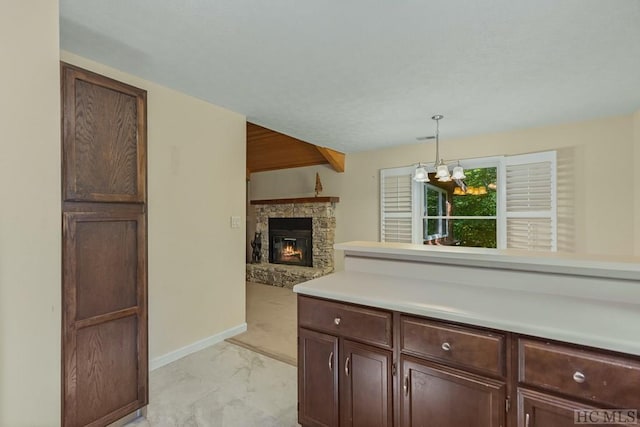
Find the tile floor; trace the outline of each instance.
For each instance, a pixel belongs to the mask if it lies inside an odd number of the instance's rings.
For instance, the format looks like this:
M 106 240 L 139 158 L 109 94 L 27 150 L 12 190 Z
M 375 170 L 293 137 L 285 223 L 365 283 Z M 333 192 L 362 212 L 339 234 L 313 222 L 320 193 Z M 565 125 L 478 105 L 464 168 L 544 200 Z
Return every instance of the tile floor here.
M 128 427 L 297 427 L 297 380 L 295 367 L 230 343 L 223 342 L 150 372 L 150 401 L 146 418 L 129 423 Z

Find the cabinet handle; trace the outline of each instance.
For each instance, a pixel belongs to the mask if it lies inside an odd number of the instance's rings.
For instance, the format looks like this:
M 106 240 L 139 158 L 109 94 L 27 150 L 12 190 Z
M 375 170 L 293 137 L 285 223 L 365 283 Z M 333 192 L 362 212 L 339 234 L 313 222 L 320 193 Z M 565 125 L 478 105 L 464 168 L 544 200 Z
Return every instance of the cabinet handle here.
M 584 383 L 586 379 L 586 377 L 582 372 L 576 371 L 573 375 L 573 380 L 577 383 Z
M 333 369 L 333 355 L 334 355 L 333 351 L 332 351 L 329 356 L 328 362 L 329 370 L 332 371 Z
M 444 351 L 449 351 L 451 350 L 451 346 L 448 342 L 444 342 L 441 347 Z
M 408 396 L 409 386 L 409 381 L 408 374 L 406 377 L 405 375 L 403 388 L 404 390 L 405 396 Z
M 529 413 L 526 413 L 525 418 L 525 427 L 530 427 L 530 417 Z
M 335 317 L 334 319 L 334 323 L 335 325 L 339 325 L 341 321 L 341 318 L 339 317 Z
M 345 364 L 345 372 L 346 376 L 349 376 L 349 371 L 350 357 L 347 357 Z

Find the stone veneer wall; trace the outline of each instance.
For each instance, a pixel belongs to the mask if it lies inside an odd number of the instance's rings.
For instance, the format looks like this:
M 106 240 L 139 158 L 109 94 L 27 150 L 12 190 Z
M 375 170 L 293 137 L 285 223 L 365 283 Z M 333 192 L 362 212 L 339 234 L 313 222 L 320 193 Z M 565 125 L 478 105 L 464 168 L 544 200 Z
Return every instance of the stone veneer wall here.
M 308 203 L 262 204 L 253 205 L 256 215 L 256 232 L 262 232 L 262 238 L 261 263 L 247 264 L 246 277 L 247 281 L 291 288 L 296 284 L 331 273 L 334 269 L 334 252 L 335 228 L 336 224 L 334 203 L 328 202 Z M 312 217 L 312 267 L 306 267 L 269 263 L 269 251 L 268 218 L 286 218 L 288 217 Z

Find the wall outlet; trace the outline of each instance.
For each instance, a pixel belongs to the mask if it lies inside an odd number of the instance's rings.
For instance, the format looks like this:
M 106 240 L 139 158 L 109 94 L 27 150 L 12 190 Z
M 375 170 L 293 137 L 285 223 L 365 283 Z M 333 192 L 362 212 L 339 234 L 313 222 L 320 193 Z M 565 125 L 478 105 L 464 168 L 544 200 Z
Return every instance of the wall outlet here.
M 239 216 L 231 216 L 230 220 L 230 224 L 231 228 L 240 228 L 241 222 L 241 217 Z

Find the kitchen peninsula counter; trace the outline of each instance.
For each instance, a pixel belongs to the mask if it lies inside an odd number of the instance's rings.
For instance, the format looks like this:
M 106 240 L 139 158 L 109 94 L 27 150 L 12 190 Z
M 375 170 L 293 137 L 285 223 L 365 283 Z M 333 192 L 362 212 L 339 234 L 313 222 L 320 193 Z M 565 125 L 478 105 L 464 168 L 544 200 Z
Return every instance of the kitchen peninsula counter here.
M 370 242 L 350 242 L 335 245 L 336 249 L 345 251 L 345 271 L 336 273 L 296 285 L 293 290 L 299 294 L 396 311 L 431 318 L 511 332 L 636 355 L 640 355 L 640 259 L 541 253 L 453 247 L 438 247 Z

